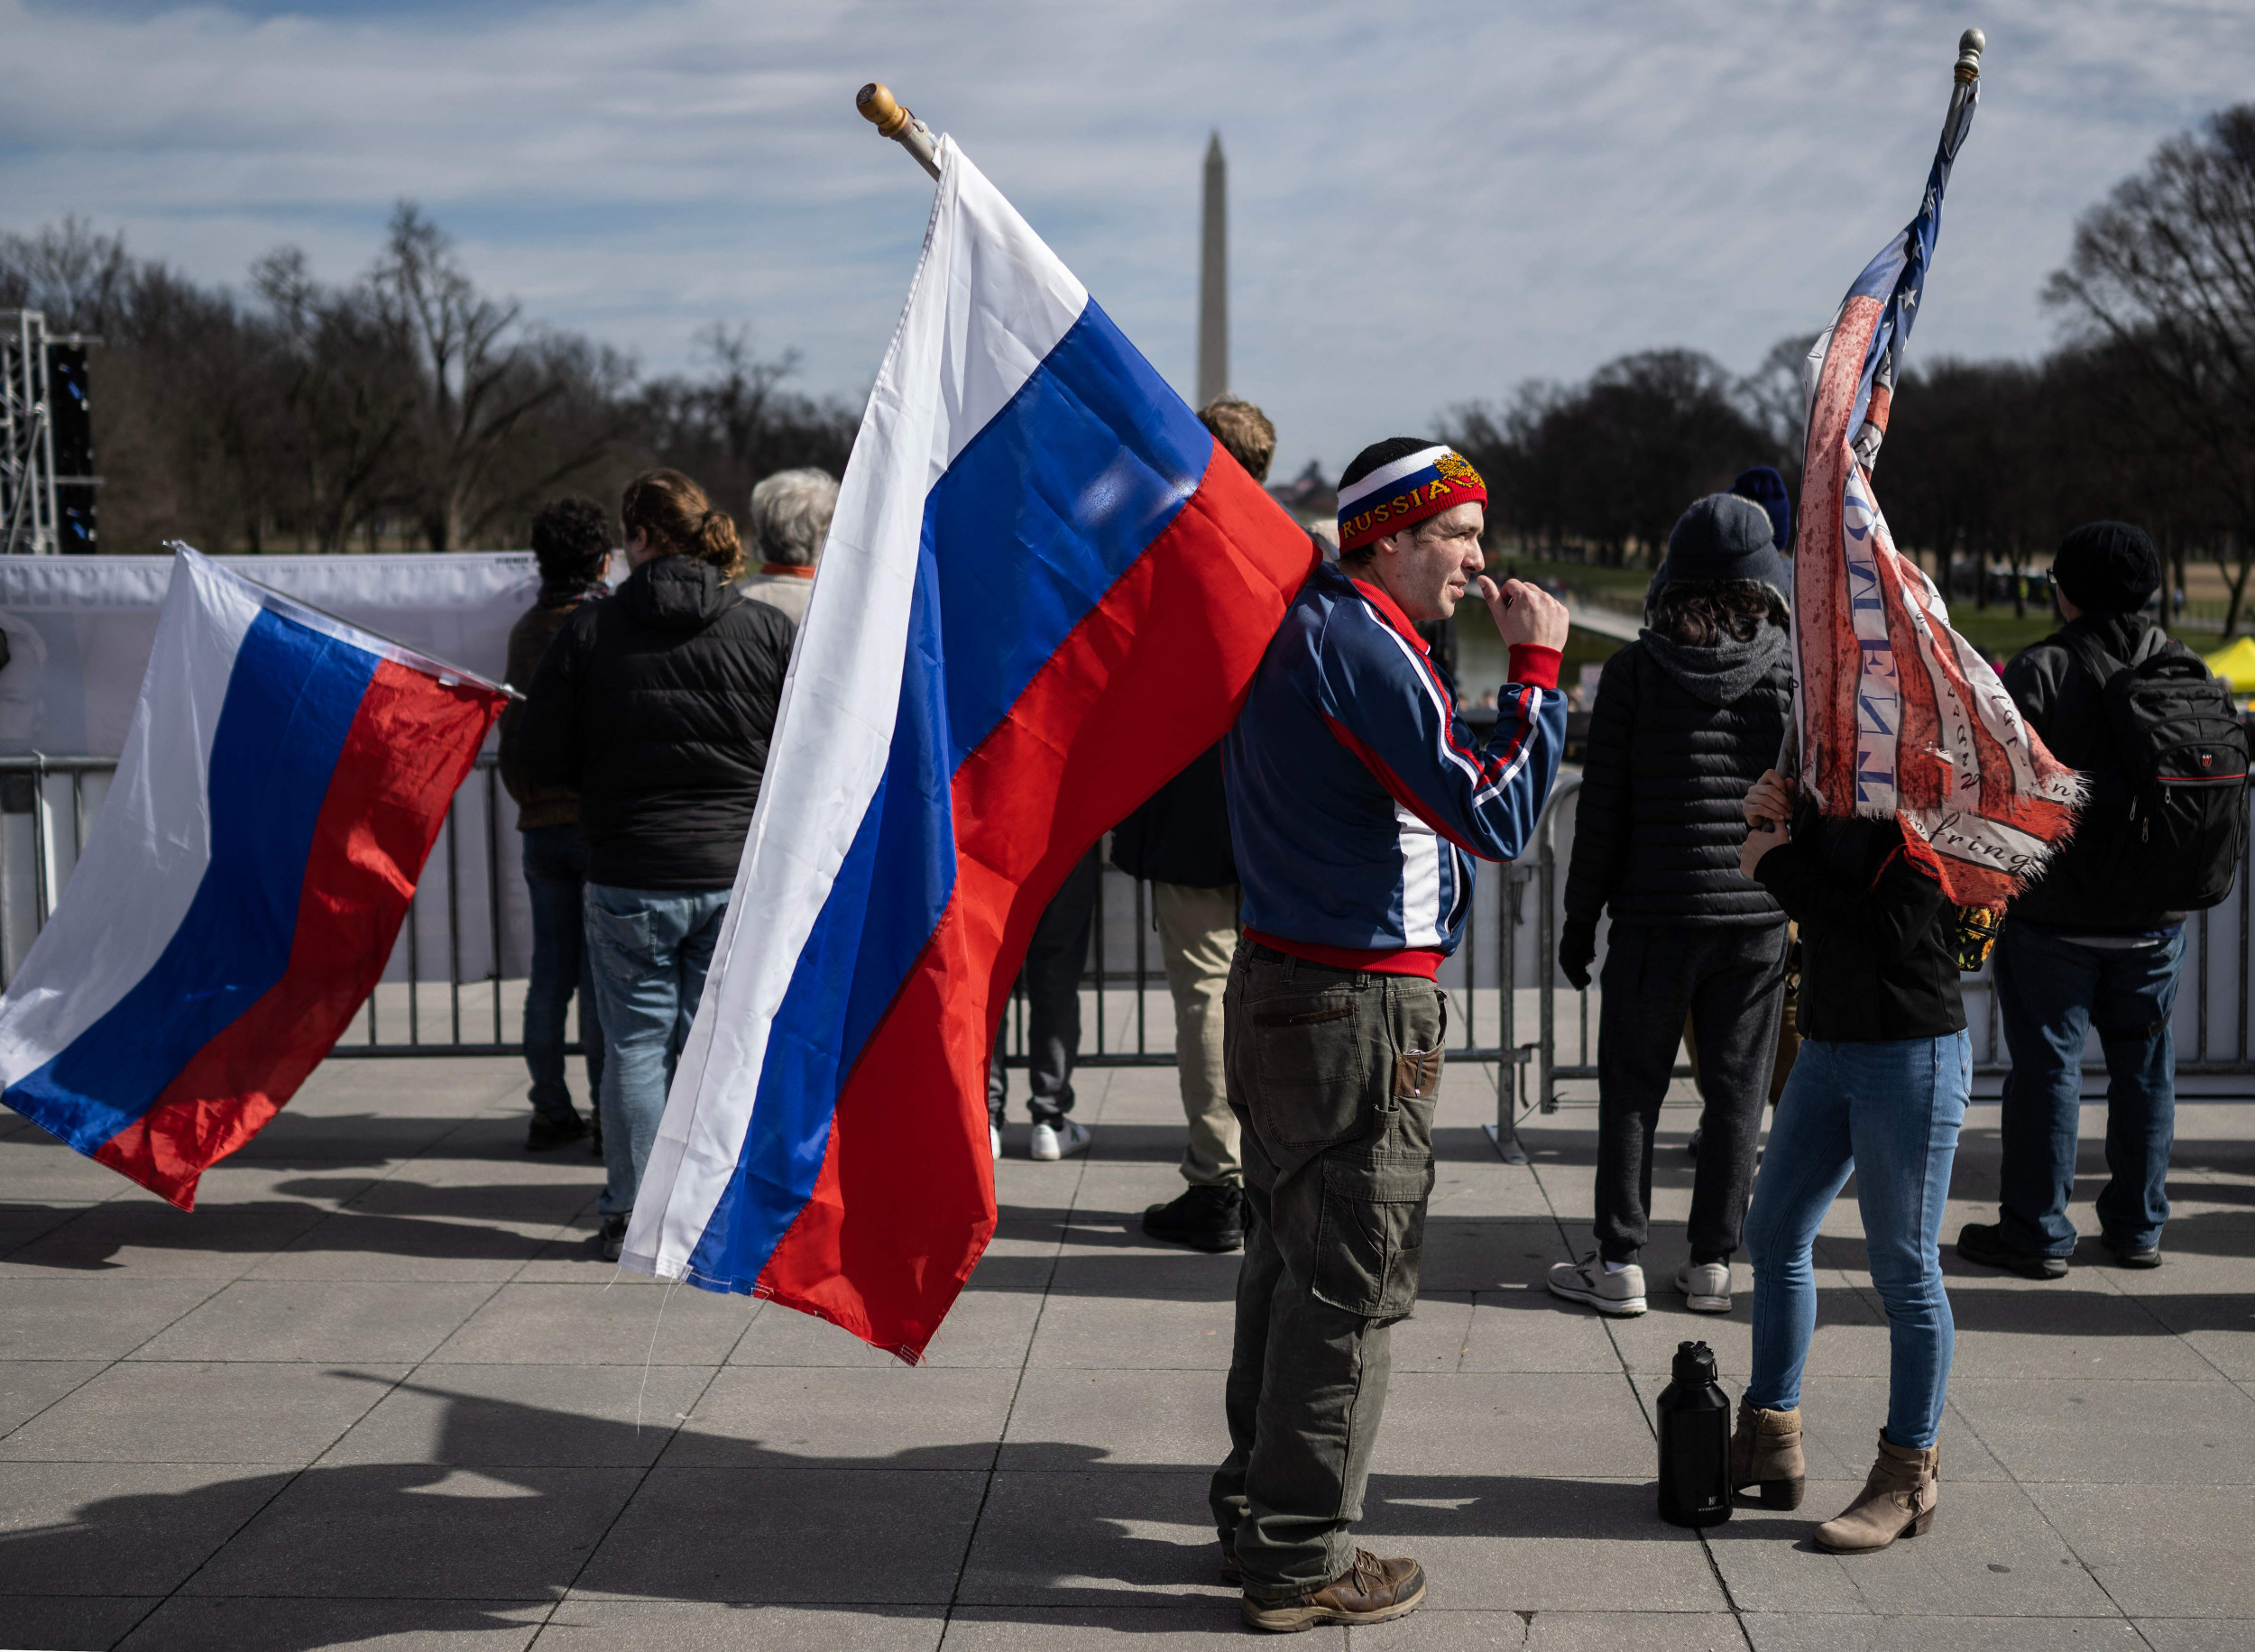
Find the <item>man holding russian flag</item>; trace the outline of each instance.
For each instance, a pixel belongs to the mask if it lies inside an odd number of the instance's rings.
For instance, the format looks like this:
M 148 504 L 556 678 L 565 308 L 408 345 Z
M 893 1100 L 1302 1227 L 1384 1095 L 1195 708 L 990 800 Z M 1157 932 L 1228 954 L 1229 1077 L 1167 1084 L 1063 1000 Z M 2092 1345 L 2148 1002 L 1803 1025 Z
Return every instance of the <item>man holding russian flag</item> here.
M 1389 1326 L 1413 1310 L 1432 1164 L 1431 1127 L 1448 1023 L 1437 968 L 1457 945 L 1472 903 L 1475 856 L 1504 861 L 1520 854 L 1547 798 L 1561 754 L 1566 706 L 1555 685 L 1569 623 L 1562 605 L 1533 586 L 1481 574 L 1486 487 L 1475 468 L 1447 446 L 1399 437 L 1366 448 L 1340 480 L 1339 565 L 1318 567 L 1297 594 L 1265 655 L 1224 750 L 1232 837 L 1243 884 L 1245 931 L 1224 1000 L 1227 1087 L 1242 1133 L 1247 1229 L 1226 1403 L 1232 1446 L 1210 1488 L 1227 1576 L 1241 1581 L 1246 1621 L 1274 1631 L 1395 1619 L 1422 1602 L 1425 1580 L 1413 1560 L 1377 1558 L 1351 1542 L 1387 1385 Z M 1450 617 L 1475 579 L 1511 655 L 1494 736 L 1478 748 L 1415 626 Z

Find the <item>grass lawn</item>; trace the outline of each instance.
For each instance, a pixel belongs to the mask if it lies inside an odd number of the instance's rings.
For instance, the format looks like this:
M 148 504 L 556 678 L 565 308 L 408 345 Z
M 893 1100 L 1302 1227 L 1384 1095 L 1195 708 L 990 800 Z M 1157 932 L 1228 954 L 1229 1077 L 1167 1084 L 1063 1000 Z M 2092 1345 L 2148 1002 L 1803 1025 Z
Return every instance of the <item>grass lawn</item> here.
M 2056 615 L 2040 614 L 2032 608 L 2025 619 L 2016 619 L 2008 605 L 1978 610 L 1968 601 L 1951 604 L 1950 611 L 1952 627 L 1985 654 L 2001 655 L 2007 659 L 2056 630 L 2060 623 Z
M 1580 563 L 1514 555 L 1506 552 L 1498 556 L 1502 576 L 1561 583 L 1587 600 L 1634 611 L 1639 609 L 1652 574 L 1643 567 L 1612 568 Z M 1983 651 L 2010 656 L 2057 629 L 2057 618 L 2032 607 L 2026 618 L 2015 618 L 2008 603 L 1980 610 L 1965 598 L 1951 603 L 1952 623 L 1958 631 Z M 1619 645 L 1615 640 L 1577 630 L 1569 641 L 1562 680 L 1572 683 L 1583 660 L 1603 660 Z

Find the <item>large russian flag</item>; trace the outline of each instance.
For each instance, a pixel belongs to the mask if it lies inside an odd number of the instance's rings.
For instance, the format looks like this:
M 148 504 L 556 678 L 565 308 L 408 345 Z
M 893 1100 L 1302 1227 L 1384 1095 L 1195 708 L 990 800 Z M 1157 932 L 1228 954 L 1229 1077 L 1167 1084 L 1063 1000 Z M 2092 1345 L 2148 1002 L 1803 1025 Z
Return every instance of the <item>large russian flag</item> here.
M 990 1237 L 996 1221 L 984 1088 L 990 1040 L 1035 920 L 1068 870 L 1095 840 L 1227 730 L 1287 603 L 1316 561 L 1312 540 L 1225 452 L 980 171 L 944 139 L 937 197 L 907 307 L 861 427 L 785 695 L 760 796 L 712 974 L 674 1084 L 625 1244 L 628 1265 L 718 1290 L 752 1291 L 824 1317 L 911 1362 L 918 1359 Z
M 278 1111 L 331 1047 L 378 979 L 448 804 L 506 697 L 490 684 L 413 654 L 256 584 L 185 548 L 178 554 L 149 665 L 114 782 L 64 894 L 0 1002 L 0 1099 L 60 1139 L 187 1209 L 203 1170 L 241 1145 Z

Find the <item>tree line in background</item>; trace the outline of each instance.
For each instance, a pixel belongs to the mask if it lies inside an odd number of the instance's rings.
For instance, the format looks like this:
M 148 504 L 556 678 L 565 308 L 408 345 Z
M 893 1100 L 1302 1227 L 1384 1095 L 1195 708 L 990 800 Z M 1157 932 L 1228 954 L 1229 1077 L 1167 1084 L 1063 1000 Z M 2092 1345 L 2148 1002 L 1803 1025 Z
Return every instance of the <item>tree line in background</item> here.
M 773 470 L 806 463 L 842 472 L 859 418 L 855 410 L 788 391 L 796 358 L 760 359 L 745 330 L 715 325 L 699 336 L 704 372 L 642 380 L 627 358 L 579 335 L 527 321 L 518 306 L 479 290 L 442 231 L 410 202 L 393 213 L 382 254 L 362 278 L 339 286 L 315 280 L 300 251 L 284 247 L 253 264 L 246 293 L 199 284 L 74 219 L 28 235 L 0 236 L 0 307 L 43 310 L 51 331 L 98 336 L 91 377 L 102 549 L 147 554 L 176 536 L 212 551 L 441 550 L 524 544 L 532 510 L 560 491 L 589 491 L 608 501 L 635 471 L 662 463 L 689 472 L 741 517 L 752 482 Z
M 442 232 L 412 204 L 400 204 L 375 266 L 353 283 L 324 286 L 290 248 L 257 261 L 245 293 L 202 286 L 73 220 L 28 236 L 0 236 L 0 307 L 43 308 L 52 329 L 98 335 L 93 394 L 104 547 L 145 553 L 176 534 L 216 549 L 338 551 L 400 544 L 440 550 L 522 542 L 532 509 L 566 488 L 608 496 L 633 471 L 658 463 L 688 471 L 736 511 L 759 476 L 792 464 L 842 471 L 858 420 L 852 408 L 787 390 L 796 358 L 760 359 L 743 328 L 707 328 L 702 372 L 644 380 L 617 351 L 536 322 L 475 287 Z M 1933 360 L 1905 374 L 1878 467 L 1878 492 L 1900 546 L 1930 565 L 1947 595 L 2026 601 L 2024 572 L 2076 522 L 2118 515 L 2147 526 L 2172 562 L 2180 592 L 2189 561 L 2213 560 L 2227 588 L 2225 635 L 2240 629 L 2255 562 L 2255 104 L 2242 104 L 2171 140 L 2079 221 L 2066 261 L 2042 294 L 2060 323 L 2060 344 L 2039 362 Z M 1814 335 L 1781 339 L 1753 374 L 1739 378 L 1696 350 L 1658 350 L 1620 357 L 1578 384 L 1529 383 L 1505 404 L 1459 407 L 1440 431 L 1490 477 L 1496 528 L 1533 550 L 1614 565 L 1654 562 L 1682 505 L 1755 462 L 1777 464 L 1798 494 L 1803 363 Z
M 2255 562 L 2255 103 L 2222 110 L 2195 132 L 2172 139 L 2079 221 L 2066 264 L 2048 280 L 2042 298 L 2061 323 L 2060 345 L 2039 362 L 1937 360 L 1910 370 L 1899 388 L 1876 472 L 1877 492 L 1899 546 L 1929 565 L 1944 592 L 1985 604 L 2000 584 L 2022 607 L 2029 582 L 2018 576 L 2048 554 L 2070 526 L 2104 516 L 2135 520 L 2153 533 L 2182 592 L 2188 561 L 2213 560 L 2223 576 L 2225 637 L 2241 629 Z M 1812 335 L 1781 339 L 1753 374 L 1738 379 L 1699 352 L 1666 349 L 1621 357 L 1578 384 L 1529 383 L 1503 407 L 1477 403 L 1453 410 L 1441 432 L 1490 477 L 1497 528 L 1550 554 L 1614 565 L 1656 562 L 1674 518 L 1690 499 L 1724 487 L 1746 464 L 1775 463 L 1799 497 L 1802 367 Z

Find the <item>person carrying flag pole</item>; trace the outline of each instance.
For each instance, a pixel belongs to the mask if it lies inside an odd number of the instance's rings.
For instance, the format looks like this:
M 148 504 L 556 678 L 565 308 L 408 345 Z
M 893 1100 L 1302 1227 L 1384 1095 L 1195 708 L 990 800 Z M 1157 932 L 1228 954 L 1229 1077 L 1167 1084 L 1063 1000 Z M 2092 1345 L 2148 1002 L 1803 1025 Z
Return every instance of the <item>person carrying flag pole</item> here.
M 987 1079 L 995 1031 L 1038 920 L 1092 844 L 1229 730 L 1280 619 L 1317 558 L 1307 534 L 1226 452 L 1004 196 L 948 137 L 934 138 L 875 83 L 857 101 L 883 135 L 905 141 L 937 181 L 923 252 L 859 433 L 792 657 L 732 892 L 621 1247 L 626 1268 L 749 1294 L 823 1317 L 912 1363 L 922 1359 L 997 1225 Z
M 1561 756 L 1566 706 L 1555 685 L 1569 625 L 1562 604 L 1533 586 L 1482 575 L 1486 483 L 1458 453 L 1413 437 L 1367 447 L 1341 477 L 1339 564 L 1317 568 L 1286 611 L 1224 748 L 1225 780 L 1246 923 L 1224 996 L 1225 1082 L 1241 1134 L 1247 1226 L 1226 1403 L 1231 1447 L 1210 1490 L 1228 1577 L 1241 1583 L 1245 1621 L 1267 1631 L 1383 1621 L 1415 1610 L 1426 1586 L 1414 1560 L 1376 1557 L 1352 1542 L 1387 1386 L 1389 1327 L 1413 1309 L 1432 1163 L 1431 1128 L 1447 1031 L 1447 1004 L 1434 976 L 1459 941 L 1473 900 L 1474 857 L 1506 861 L 1523 851 L 1548 795 Z M 1415 627 L 1448 618 L 1474 583 L 1510 650 L 1510 675 L 1491 740 L 1477 745 Z
M 1730 1447 L 1729 1481 L 1775 1510 L 1798 1508 L 1806 1489 L 1799 1399 L 1818 1308 L 1811 1254 L 1818 1225 L 1852 1173 L 1856 1180 L 1873 1284 L 1888 1317 L 1891 1353 L 1889 1409 L 1867 1482 L 1847 1508 L 1813 1533 L 1827 1552 L 1867 1553 L 1928 1531 L 1938 1505 L 1939 1427 L 1955 1338 L 1937 1250 L 1972 1065 L 1958 977 L 1988 921 L 2070 832 L 2082 786 L 2025 725 L 1988 664 L 1948 626 L 1947 608 L 1919 569 L 1894 550 L 1870 482 L 1900 363 L 1933 252 L 1944 189 L 1977 102 L 1981 33 L 1962 37 L 1949 111 L 1919 214 L 1859 275 L 1812 356 L 1795 596 L 1797 778 L 1772 770 L 1747 794 L 1741 866 L 1801 926 L 1800 1051 L 1779 1106 L 1744 1229 L 1755 1276 L 1752 1365 Z

